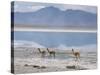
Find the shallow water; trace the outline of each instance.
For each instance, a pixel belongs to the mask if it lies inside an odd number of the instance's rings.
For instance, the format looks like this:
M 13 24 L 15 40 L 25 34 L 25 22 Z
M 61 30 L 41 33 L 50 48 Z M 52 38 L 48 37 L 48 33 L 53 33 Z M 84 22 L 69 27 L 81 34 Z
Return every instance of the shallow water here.
M 57 71 L 61 71 L 76 70 L 83 70 L 92 69 L 96 69 L 97 67 L 97 52 L 80 52 L 81 56 L 80 54 L 80 60 L 77 62 L 76 63 L 75 58 L 72 53 L 68 53 L 64 52 L 65 53 L 56 52 L 56 54 L 55 59 L 52 55 L 51 57 L 47 52 L 45 56 L 46 57 L 41 57 L 41 55 L 38 51 L 34 50 L 27 50 L 21 49 L 23 50 L 16 50 L 15 48 L 14 52 L 14 56 L 15 62 L 14 61 L 15 65 L 14 63 L 15 67 L 15 72 L 18 73 L 23 73 L 38 72 L 48 72 Z M 39 70 L 41 69 L 36 69 L 30 66 L 28 67 L 23 66 L 26 64 L 37 65 L 43 65 L 47 67 L 46 69 L 43 69 Z M 77 67 L 78 66 L 79 68 L 78 69 L 73 67 L 73 65 L 76 65 L 78 63 Z M 72 67 L 72 68 L 70 67 L 71 65 Z

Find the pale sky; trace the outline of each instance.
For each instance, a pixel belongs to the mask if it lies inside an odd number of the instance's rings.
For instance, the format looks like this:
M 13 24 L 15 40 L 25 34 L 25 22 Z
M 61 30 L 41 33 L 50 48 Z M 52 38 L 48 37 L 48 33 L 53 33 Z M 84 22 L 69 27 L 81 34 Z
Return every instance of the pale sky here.
M 42 8 L 48 7 L 49 6 L 53 6 L 60 9 L 60 10 L 64 11 L 69 9 L 76 10 L 80 10 L 92 13 L 97 13 L 97 7 L 95 6 L 89 6 L 79 5 L 75 5 L 61 4 L 57 4 L 45 3 L 41 3 L 27 2 L 23 2 L 19 1 L 21 2 L 15 1 L 14 4 L 15 2 L 14 7 L 14 12 L 34 12 Z

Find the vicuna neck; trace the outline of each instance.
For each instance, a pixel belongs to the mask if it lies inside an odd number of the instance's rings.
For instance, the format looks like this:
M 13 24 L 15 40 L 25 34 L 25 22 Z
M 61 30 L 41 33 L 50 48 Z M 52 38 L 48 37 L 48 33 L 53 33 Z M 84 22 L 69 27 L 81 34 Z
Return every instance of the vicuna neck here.
M 39 47 L 38 49 L 41 54 L 41 51 Z
M 72 51 L 74 55 L 74 50 L 72 50 Z
M 48 48 L 47 47 L 47 51 L 50 52 Z

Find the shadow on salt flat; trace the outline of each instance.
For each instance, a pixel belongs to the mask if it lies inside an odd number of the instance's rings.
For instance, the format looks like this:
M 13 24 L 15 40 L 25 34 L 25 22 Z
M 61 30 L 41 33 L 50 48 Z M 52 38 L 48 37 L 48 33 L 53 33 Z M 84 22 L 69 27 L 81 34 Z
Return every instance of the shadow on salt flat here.
M 71 65 L 73 66 L 66 66 L 67 69 L 71 69 L 80 70 L 87 70 L 89 68 L 85 68 L 80 66 Z

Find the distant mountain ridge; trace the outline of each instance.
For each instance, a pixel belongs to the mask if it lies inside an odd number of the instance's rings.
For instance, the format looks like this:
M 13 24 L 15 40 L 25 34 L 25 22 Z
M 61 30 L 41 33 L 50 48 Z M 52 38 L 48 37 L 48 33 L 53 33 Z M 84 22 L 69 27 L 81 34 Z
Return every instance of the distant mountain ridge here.
M 35 12 L 16 12 L 12 12 L 12 14 L 14 13 L 14 23 L 17 24 L 21 24 L 25 25 L 26 24 L 36 26 L 42 26 L 53 27 L 51 26 L 55 27 L 57 26 L 60 27 L 66 27 L 64 26 L 68 27 L 66 26 L 71 27 L 86 27 L 97 28 L 97 15 L 89 12 L 87 12 L 80 10 L 74 10 L 70 9 L 65 11 L 61 11 L 61 10 L 55 7 L 51 6 L 50 7 L 46 7 L 39 10 Z

